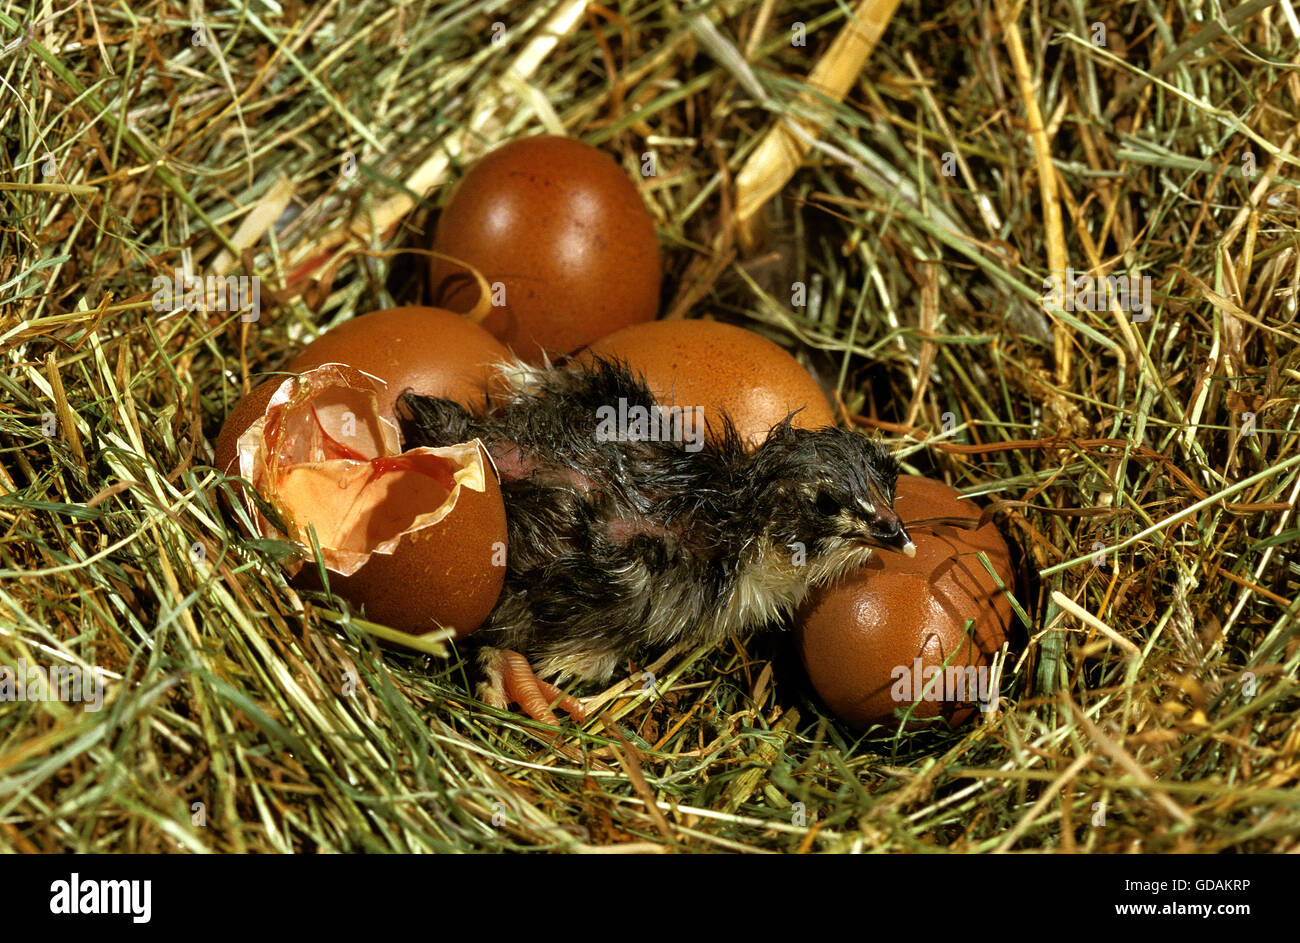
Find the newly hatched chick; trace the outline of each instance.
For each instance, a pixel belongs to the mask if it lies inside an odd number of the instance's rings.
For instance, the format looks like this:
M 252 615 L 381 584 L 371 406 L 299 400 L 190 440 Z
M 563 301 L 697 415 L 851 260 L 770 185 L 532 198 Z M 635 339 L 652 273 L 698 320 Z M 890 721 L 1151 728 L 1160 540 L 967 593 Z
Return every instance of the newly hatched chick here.
M 880 444 L 852 431 L 795 429 L 786 418 L 755 451 L 746 451 L 727 417 L 706 436 L 689 421 L 700 412 L 660 407 L 643 380 L 617 360 L 590 358 L 568 366 L 532 367 L 513 362 L 499 367 L 508 392 L 490 400 L 488 414 L 476 417 L 452 401 L 407 393 L 398 401 L 406 447 L 447 445 L 480 438 L 491 455 L 500 476 L 508 523 L 507 571 L 502 597 L 475 639 L 485 645 L 478 658 L 488 680 L 479 687 L 480 698 L 503 708 L 511 699 L 536 718 L 555 722 L 547 704 L 555 703 L 581 717 L 580 704 L 543 679 L 606 682 L 633 653 L 663 650 L 678 642 L 713 643 L 779 622 L 814 588 L 865 562 L 876 546 L 911 554 L 915 550 L 892 506 L 898 464 Z M 610 431 L 613 413 L 658 419 Z

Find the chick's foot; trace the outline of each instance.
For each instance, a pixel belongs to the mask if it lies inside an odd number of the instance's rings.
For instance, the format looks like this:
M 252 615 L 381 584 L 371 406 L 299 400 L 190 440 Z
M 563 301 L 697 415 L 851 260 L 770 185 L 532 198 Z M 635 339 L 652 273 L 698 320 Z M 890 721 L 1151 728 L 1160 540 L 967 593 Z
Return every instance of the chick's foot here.
M 480 654 L 480 664 L 486 679 L 477 687 L 480 700 L 504 710 L 511 703 L 516 703 L 524 713 L 541 722 L 558 725 L 559 721 L 551 709 L 552 704 L 566 711 L 577 723 L 585 721 L 585 712 L 579 699 L 538 678 L 525 657 L 517 652 L 503 649 L 484 648 Z

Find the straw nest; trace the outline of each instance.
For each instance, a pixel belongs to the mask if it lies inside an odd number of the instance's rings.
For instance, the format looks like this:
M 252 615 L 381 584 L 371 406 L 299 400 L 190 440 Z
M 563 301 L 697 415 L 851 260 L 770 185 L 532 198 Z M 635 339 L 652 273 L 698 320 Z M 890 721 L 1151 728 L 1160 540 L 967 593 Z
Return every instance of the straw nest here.
M 24 851 L 880 850 L 1281 851 L 1300 849 L 1296 496 L 1300 492 L 1297 213 L 1300 27 L 1288 4 L 1045 5 L 752 2 L 591 4 L 565 1 L 218 5 L 192 21 L 174 4 L 0 5 L 0 337 L 5 361 L 0 450 L 0 664 L 102 668 L 103 709 L 35 696 L 0 704 L 0 848 Z M 665 317 L 726 317 L 783 343 L 835 392 L 843 420 L 887 437 L 914 471 L 943 478 L 991 507 L 1023 566 L 1015 596 L 1024 621 L 1005 661 L 1000 708 L 957 730 L 851 732 L 823 710 L 804 680 L 786 632 L 667 656 L 599 694 L 599 717 L 552 745 L 537 724 L 490 710 L 468 695 L 462 658 L 436 636 L 398 648 L 332 597 L 295 592 L 279 564 L 292 548 L 248 538 L 223 501 L 238 485 L 212 468 L 211 439 L 234 402 L 314 335 L 354 315 L 418 299 L 431 219 L 464 165 L 496 142 L 542 129 L 582 137 L 637 171 L 651 152 L 658 171 L 641 182 L 667 255 Z M 264 306 L 256 323 L 227 310 L 153 310 L 153 279 L 181 273 L 259 276 Z M 1149 287 L 1151 303 L 1045 304 L 1044 279 L 1069 269 Z M 659 677 L 652 696 L 636 679 L 648 667 Z

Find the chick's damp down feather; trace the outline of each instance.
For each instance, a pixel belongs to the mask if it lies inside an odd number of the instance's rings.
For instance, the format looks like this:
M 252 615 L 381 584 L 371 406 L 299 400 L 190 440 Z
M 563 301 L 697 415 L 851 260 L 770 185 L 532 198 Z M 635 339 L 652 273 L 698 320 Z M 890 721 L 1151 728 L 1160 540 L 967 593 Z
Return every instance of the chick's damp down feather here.
M 610 410 L 661 409 L 644 381 L 619 360 L 595 358 L 567 366 L 533 367 L 514 362 L 499 367 L 507 392 L 490 398 L 487 414 L 476 416 L 449 400 L 405 393 L 399 407 L 406 447 L 448 445 L 480 438 L 499 470 L 508 519 L 507 573 L 502 598 L 475 639 L 494 647 L 524 652 L 542 678 L 606 681 L 634 653 L 659 651 L 677 642 L 713 643 L 769 625 L 787 616 L 811 589 L 866 561 L 874 546 L 908 550 L 911 545 L 892 507 L 898 465 L 880 444 L 854 432 L 831 428 L 804 431 L 782 422 L 755 451 L 748 452 L 725 415 L 700 439 L 607 433 Z

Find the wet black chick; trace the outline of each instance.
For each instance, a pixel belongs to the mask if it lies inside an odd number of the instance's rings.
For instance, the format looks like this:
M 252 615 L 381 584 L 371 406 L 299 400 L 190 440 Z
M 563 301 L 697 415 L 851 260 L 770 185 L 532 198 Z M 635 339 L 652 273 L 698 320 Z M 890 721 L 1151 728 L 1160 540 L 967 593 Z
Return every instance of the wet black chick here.
M 664 410 L 641 379 L 619 361 L 594 358 L 566 366 L 531 367 L 517 362 L 499 366 L 507 393 L 490 399 L 487 414 L 476 416 L 452 401 L 406 393 L 398 403 L 406 447 L 443 446 L 479 438 L 491 454 L 501 480 L 508 521 L 507 571 L 503 593 L 488 621 L 474 636 L 485 677 L 478 695 L 499 707 L 512 700 L 533 716 L 555 722 L 551 702 L 581 716 L 580 704 L 554 687 L 573 681 L 605 682 L 633 655 L 664 650 L 677 642 L 712 643 L 780 623 L 812 589 L 863 563 L 876 548 L 915 552 L 892 505 L 898 464 L 880 444 L 854 432 L 831 428 L 814 431 L 794 428 L 787 417 L 754 451 L 746 450 L 729 419 L 692 430 L 693 410 Z M 610 416 L 656 417 L 662 421 L 611 429 Z

